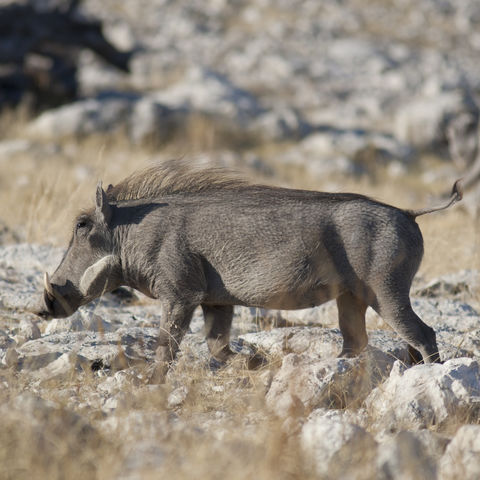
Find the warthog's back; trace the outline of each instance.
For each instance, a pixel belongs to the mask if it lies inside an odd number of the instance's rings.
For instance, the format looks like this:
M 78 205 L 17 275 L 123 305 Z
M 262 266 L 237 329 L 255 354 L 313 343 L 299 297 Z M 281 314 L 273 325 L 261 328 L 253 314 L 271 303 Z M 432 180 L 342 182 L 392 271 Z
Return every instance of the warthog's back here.
M 385 280 L 391 267 L 409 257 L 413 263 L 406 275 L 416 270 L 422 256 L 423 246 L 421 234 L 413 218 L 401 210 L 356 194 L 333 194 L 265 187 L 245 187 L 235 191 L 191 195 L 184 197 L 180 195 L 163 198 L 164 206 L 157 211 L 159 221 L 178 231 L 177 246 L 183 242 L 186 252 L 201 257 L 207 280 L 207 303 L 230 303 L 261 306 L 273 308 L 302 308 L 316 305 L 336 296 L 340 291 Z

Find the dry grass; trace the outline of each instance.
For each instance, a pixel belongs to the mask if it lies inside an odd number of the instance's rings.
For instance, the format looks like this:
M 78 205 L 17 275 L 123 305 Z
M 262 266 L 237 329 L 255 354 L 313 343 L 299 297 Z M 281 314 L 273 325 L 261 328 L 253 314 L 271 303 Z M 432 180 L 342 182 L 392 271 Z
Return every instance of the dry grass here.
M 155 388 L 140 384 L 129 377 L 112 393 L 101 393 L 105 377 L 91 372 L 72 372 L 70 379 L 41 385 L 25 374 L 6 371 L 0 372 L 0 423 L 0 478 L 12 479 L 33 478 L 61 479 L 162 478 L 242 479 L 246 478 L 290 480 L 316 478 L 301 451 L 297 438 L 266 410 L 265 391 L 273 369 L 278 367 L 278 361 L 272 358 L 267 369 L 252 372 L 237 364 L 215 374 L 191 359 L 187 352 L 181 359 L 165 386 Z M 114 183 L 153 160 L 170 158 L 194 151 L 213 151 L 226 140 L 217 138 L 219 130 L 197 118 L 193 121 L 184 144 L 178 139 L 156 151 L 131 147 L 122 136 L 92 138 L 82 141 L 64 140 L 57 147 L 40 142 L 30 151 L 0 159 L 0 220 L 21 233 L 26 241 L 64 245 L 70 234 L 72 219 L 79 209 L 92 205 L 96 182 L 102 178 L 106 184 Z M 420 273 L 427 278 L 467 268 L 480 268 L 477 250 L 480 229 L 459 208 L 418 219 L 425 238 L 425 257 Z M 414 175 L 392 180 L 380 173 L 375 182 L 366 177 L 357 180 L 327 179 L 323 182 L 313 181 L 302 170 L 279 171 L 274 182 L 305 188 L 356 191 L 399 206 L 418 207 L 428 203 L 431 191 Z M 169 404 L 168 397 L 180 387 L 187 391 L 184 400 L 177 404 Z M 276 151 L 284 146 L 272 145 L 258 150 L 273 163 Z M 107 409 L 104 402 L 110 398 L 114 398 L 116 409 Z M 38 400 L 20 400 L 24 391 L 31 394 Z M 443 186 L 433 184 L 432 189 L 439 191 Z
M 313 478 L 298 445 L 282 428 L 282 424 L 267 413 L 264 404 L 264 386 L 261 378 L 264 372 L 253 372 L 233 367 L 215 375 L 183 358 L 165 386 L 153 387 L 126 382 L 113 394 L 118 401 L 116 410 L 102 409 L 101 385 L 105 378 L 87 373 L 77 373 L 66 381 L 51 382 L 48 386 L 37 388 L 21 374 L 3 380 L 9 387 L 0 393 L 2 426 L 0 430 L 0 478 L 11 479 L 36 478 L 61 479 L 163 478 L 242 479 L 247 478 L 292 480 Z M 181 405 L 168 406 L 167 398 L 180 382 L 189 391 Z

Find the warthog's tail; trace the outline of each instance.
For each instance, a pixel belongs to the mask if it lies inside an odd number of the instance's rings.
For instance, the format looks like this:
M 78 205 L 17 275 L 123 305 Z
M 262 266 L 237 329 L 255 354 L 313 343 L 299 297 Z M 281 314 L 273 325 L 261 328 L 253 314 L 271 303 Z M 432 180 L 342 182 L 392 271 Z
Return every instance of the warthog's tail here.
M 458 179 L 453 185 L 451 194 L 448 200 L 445 204 L 439 205 L 435 207 L 429 207 L 421 209 L 415 210 L 405 210 L 408 214 L 415 218 L 422 215 L 446 209 L 453 205 L 459 201 L 463 199 L 463 194 L 461 182 L 462 179 Z

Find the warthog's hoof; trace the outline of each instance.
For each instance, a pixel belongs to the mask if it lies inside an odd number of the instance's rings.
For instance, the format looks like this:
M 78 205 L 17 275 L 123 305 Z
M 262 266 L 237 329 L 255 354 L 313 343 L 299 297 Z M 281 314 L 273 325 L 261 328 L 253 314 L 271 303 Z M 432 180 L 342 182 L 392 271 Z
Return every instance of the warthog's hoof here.
M 262 367 L 266 365 L 267 364 L 267 360 L 265 356 L 258 352 L 255 353 L 247 357 L 247 368 L 251 370 L 257 369 Z
M 209 366 L 210 370 L 215 371 L 225 367 L 233 362 L 236 368 L 244 368 L 250 370 L 254 370 L 266 365 L 267 361 L 264 355 L 257 352 L 249 355 L 239 353 L 235 353 L 226 360 L 221 360 L 211 357 L 209 361 Z

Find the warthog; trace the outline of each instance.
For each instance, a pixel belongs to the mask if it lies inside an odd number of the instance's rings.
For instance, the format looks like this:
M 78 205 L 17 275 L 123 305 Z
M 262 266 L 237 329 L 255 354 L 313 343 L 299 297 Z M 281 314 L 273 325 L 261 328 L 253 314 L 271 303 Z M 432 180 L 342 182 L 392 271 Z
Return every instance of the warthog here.
M 343 344 L 340 356 L 350 357 L 359 354 L 368 343 L 365 321 L 365 311 L 369 305 L 407 341 L 415 361 L 440 362 L 435 333 L 412 310 L 409 295 L 410 286 L 423 256 L 423 239 L 415 217 L 446 208 L 462 198 L 457 182 L 447 203 L 438 207 L 419 210 L 403 210 L 358 194 L 306 191 L 251 184 L 216 168 L 201 169 L 188 167 L 183 163 L 170 162 L 136 173 L 104 192 L 100 182 L 97 187 L 95 208 L 80 214 L 75 220 L 71 242 L 64 257 L 51 279 L 45 274 L 43 299 L 36 313 L 45 317 L 66 317 L 88 302 L 122 285 L 131 287 L 160 300 L 162 309 L 157 355 L 161 365 L 167 366 L 174 358 L 196 307 L 201 306 L 204 313 L 207 343 L 212 356 L 223 363 L 232 353 L 229 340 L 234 305 L 239 305 L 277 309 L 299 309 L 315 306 L 336 298 Z

